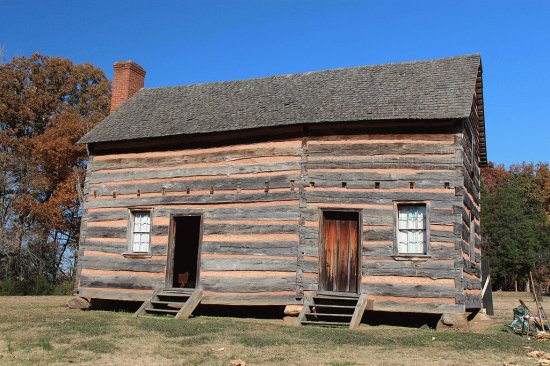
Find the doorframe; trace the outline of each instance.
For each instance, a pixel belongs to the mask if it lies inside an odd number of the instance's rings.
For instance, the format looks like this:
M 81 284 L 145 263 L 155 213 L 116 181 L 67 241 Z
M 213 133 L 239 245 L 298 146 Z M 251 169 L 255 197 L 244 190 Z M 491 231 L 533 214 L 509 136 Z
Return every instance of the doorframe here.
M 202 245 L 203 231 L 204 213 L 186 213 L 182 214 L 178 213 L 179 214 L 170 214 L 168 240 L 167 262 L 165 274 L 165 288 L 173 288 L 173 278 L 174 258 L 175 248 L 176 226 L 176 219 L 179 217 L 200 217 L 199 226 L 199 239 L 197 251 L 197 268 L 195 288 L 199 288 L 201 268 L 201 257 Z
M 358 238 L 357 243 L 358 247 L 357 254 L 358 267 L 357 282 L 357 293 L 360 294 L 362 290 L 362 274 L 363 270 L 362 265 L 363 264 L 362 255 L 363 238 L 362 237 L 363 209 L 336 207 L 338 208 L 326 207 L 322 207 L 318 209 L 319 215 L 319 228 L 318 257 L 319 258 L 318 265 L 318 291 L 327 291 L 321 289 L 321 265 L 324 261 L 324 232 L 323 228 L 324 222 L 325 212 L 339 212 L 358 213 L 358 228 L 357 232 Z

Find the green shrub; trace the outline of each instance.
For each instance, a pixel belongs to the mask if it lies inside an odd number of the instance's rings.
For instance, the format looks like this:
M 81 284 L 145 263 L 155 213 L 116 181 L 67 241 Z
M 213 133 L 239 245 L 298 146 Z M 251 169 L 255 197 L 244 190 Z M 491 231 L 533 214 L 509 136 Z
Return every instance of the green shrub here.
M 31 279 L 19 281 L 13 278 L 7 278 L 0 280 L 0 295 L 7 296 L 20 296 L 29 295 L 33 296 L 48 295 L 71 295 L 74 284 L 72 281 L 67 281 L 57 284 L 51 282 L 47 279 L 42 277 Z

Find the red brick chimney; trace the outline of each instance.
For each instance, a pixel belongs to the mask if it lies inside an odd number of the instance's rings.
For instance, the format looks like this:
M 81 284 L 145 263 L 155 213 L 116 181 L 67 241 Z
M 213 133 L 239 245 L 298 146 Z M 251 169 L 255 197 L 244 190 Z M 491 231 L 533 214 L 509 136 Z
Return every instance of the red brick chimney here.
M 116 111 L 119 107 L 144 86 L 144 82 L 146 71 L 143 67 L 132 61 L 120 61 L 113 64 L 114 72 L 114 78 L 112 86 L 112 95 L 110 113 Z

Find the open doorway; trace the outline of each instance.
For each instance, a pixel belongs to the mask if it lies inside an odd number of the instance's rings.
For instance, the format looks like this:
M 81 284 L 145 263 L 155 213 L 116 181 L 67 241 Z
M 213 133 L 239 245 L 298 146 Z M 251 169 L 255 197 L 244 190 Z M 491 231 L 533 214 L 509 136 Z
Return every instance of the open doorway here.
M 195 288 L 198 284 L 199 249 L 201 232 L 201 216 L 175 216 L 172 222 L 173 243 L 172 252 L 172 267 L 168 283 L 174 288 Z

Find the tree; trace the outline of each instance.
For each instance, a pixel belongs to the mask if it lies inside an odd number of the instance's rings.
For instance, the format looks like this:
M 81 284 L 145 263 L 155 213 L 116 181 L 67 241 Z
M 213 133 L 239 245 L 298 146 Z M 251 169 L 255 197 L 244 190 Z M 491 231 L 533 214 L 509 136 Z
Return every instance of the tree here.
M 68 59 L 35 54 L 30 57 L 14 57 L 11 62 L 0 65 L 0 186 L 0 252 L 2 276 L 18 282 L 23 289 L 23 283 L 44 278 L 54 284 L 63 280 L 71 279 L 74 266 L 73 250 L 77 247 L 80 222 L 80 206 L 77 188 L 84 180 L 87 155 L 84 146 L 76 144 L 77 140 L 108 114 L 110 99 L 110 84 L 103 71 L 89 64 L 74 64 Z
M 534 271 L 539 283 L 547 281 L 548 268 L 550 261 L 550 227 L 547 215 L 549 195 L 548 184 L 550 184 L 548 172 L 548 164 L 524 164 L 514 165 L 507 171 L 501 166 L 490 165 L 483 173 L 482 196 L 482 234 L 483 252 L 490 260 L 493 283 L 498 288 L 506 289 L 517 288 L 517 283 L 524 284 L 528 281 L 529 271 Z

